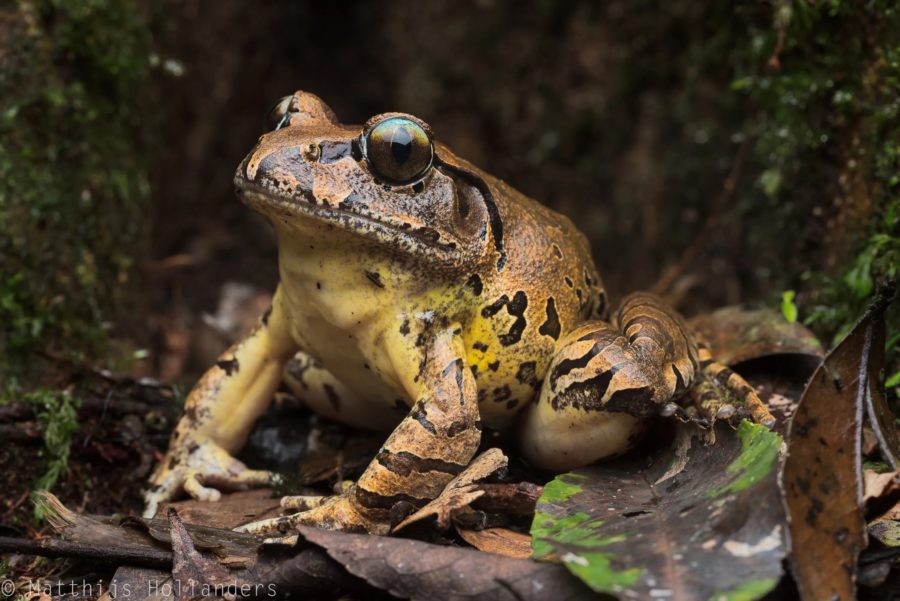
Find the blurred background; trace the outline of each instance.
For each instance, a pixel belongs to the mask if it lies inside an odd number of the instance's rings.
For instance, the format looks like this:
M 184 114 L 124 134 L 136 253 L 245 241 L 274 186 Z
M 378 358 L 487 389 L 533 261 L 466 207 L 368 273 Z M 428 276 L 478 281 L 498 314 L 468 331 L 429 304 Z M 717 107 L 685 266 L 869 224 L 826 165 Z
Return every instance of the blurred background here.
M 177 383 L 176 400 L 221 347 L 263 309 L 276 281 L 276 250 L 267 225 L 232 196 L 231 173 L 262 132 L 263 116 L 278 98 L 300 88 L 320 95 L 345 123 L 360 123 L 380 111 L 404 111 L 420 116 L 457 153 L 573 219 L 590 238 L 598 266 L 614 299 L 639 288 L 661 292 L 689 316 L 726 304 L 768 305 L 812 326 L 828 345 L 854 322 L 883 278 L 895 276 L 900 264 L 900 16 L 894 0 L 695 2 L 514 0 L 357 2 L 198 0 L 19 0 L 0 7 L 0 373 L 5 403 L 34 403 L 40 483 L 51 486 L 64 473 L 71 440 L 81 431 L 75 411 L 83 399 L 71 367 L 89 365 Z M 0 469 L 5 474 L 23 456 L 3 451 Z M 888 382 L 900 383 L 895 351 Z M 897 346 L 897 310 L 892 315 L 891 347 Z M 164 445 L 168 425 L 159 426 L 157 446 Z

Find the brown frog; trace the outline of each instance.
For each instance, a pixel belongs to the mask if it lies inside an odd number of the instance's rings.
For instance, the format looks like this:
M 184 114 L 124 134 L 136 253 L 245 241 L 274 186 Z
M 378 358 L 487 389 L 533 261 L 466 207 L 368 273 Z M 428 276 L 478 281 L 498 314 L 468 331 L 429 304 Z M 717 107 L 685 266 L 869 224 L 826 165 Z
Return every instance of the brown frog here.
M 375 116 L 362 127 L 342 125 L 328 106 L 312 94 L 297 91 L 274 108 L 272 130 L 262 137 L 234 174 L 238 196 L 273 224 L 280 250 L 280 282 L 271 307 L 251 334 L 230 348 L 193 388 L 165 458 L 154 472 L 146 498 L 148 515 L 183 490 L 197 499 L 218 500 L 219 490 L 271 484 L 271 473 L 249 469 L 232 457 L 242 446 L 255 420 L 264 412 L 283 376 L 315 412 L 351 425 L 393 431 L 359 480 L 341 495 L 301 503 L 308 510 L 244 527 L 250 532 L 285 531 L 299 523 L 386 534 L 393 505 L 403 501 L 419 507 L 437 495 L 466 466 L 480 444 L 482 427 L 516 429 L 523 457 L 539 468 L 560 472 L 623 453 L 635 445 L 649 417 L 674 414 L 708 426 L 717 418 L 750 418 L 770 426 L 774 420 L 747 382 L 711 358 L 677 313 L 652 294 L 633 294 L 612 313 L 585 238 L 566 217 L 554 212 L 460 158 L 436 140 L 429 126 L 412 115 L 391 113 Z

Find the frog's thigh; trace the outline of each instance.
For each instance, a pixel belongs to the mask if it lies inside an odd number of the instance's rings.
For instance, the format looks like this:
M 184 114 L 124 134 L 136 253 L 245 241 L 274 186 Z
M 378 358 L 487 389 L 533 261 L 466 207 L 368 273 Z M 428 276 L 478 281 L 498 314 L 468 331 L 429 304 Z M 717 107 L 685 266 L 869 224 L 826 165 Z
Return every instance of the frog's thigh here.
M 365 429 L 383 429 L 385 409 L 380 405 L 362 397 L 340 381 L 316 359 L 305 353 L 299 351 L 288 363 L 284 371 L 284 381 L 293 392 L 310 410 L 319 415 L 348 425 Z
M 553 471 L 563 471 L 626 452 L 639 439 L 646 418 L 659 412 L 660 404 L 668 400 L 683 383 L 676 378 L 670 364 L 645 355 L 614 327 L 602 322 L 588 322 L 561 339 L 544 380 L 537 403 L 531 406 L 523 418 L 520 441 L 524 455 L 536 466 Z

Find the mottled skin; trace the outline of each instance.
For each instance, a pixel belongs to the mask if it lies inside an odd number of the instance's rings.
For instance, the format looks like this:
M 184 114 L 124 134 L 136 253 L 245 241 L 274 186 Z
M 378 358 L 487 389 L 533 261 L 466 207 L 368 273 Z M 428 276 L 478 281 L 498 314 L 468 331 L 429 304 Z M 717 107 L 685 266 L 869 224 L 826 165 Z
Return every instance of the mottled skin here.
M 270 473 L 250 470 L 233 458 L 284 375 L 301 398 L 318 413 L 353 425 L 394 431 L 356 484 L 341 495 L 306 505 L 307 511 L 245 527 L 250 531 L 287 530 L 299 523 L 383 533 L 389 530 L 391 508 L 401 500 L 421 507 L 467 465 L 478 447 L 482 427 L 516 428 L 524 456 L 537 467 L 560 472 L 631 449 L 649 416 L 676 414 L 708 426 L 716 417 L 750 416 L 767 424 L 773 420 L 747 383 L 715 361 L 695 341 L 680 316 L 651 294 L 630 295 L 613 316 L 584 236 L 566 219 L 461 159 L 432 138 L 427 125 L 408 115 L 379 115 L 362 127 L 341 125 L 320 98 L 298 91 L 276 110 L 277 129 L 264 135 L 238 168 L 234 179 L 240 198 L 271 221 L 279 242 L 281 280 L 271 308 L 254 332 L 227 351 L 191 392 L 168 454 L 153 475 L 147 497 L 147 514 L 183 490 L 198 499 L 217 500 L 221 488 L 239 488 L 270 483 Z M 385 160 L 400 169 L 423 156 L 428 164 L 409 181 L 386 183 L 397 173 L 381 167 Z M 370 133 L 393 117 L 407 129 L 389 129 L 387 141 Z M 405 134 L 413 131 L 414 143 L 396 146 Z

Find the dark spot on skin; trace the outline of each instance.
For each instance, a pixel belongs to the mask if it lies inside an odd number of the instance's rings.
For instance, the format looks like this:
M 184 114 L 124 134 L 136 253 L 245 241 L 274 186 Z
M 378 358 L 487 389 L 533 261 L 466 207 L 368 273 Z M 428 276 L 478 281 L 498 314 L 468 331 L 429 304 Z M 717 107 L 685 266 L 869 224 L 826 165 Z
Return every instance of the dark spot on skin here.
M 456 337 L 457 336 L 461 335 L 462 331 L 462 329 L 461 328 L 457 328 L 453 330 L 453 333 Z
M 224 370 L 227 376 L 230 376 L 234 373 L 238 372 L 240 368 L 238 360 L 235 358 L 230 359 L 217 361 L 216 364 L 218 367 Z
M 472 364 L 471 366 L 470 364 L 470 370 L 475 378 L 478 376 L 478 367 L 476 364 Z
M 442 328 L 447 328 L 449 325 L 449 319 L 446 315 L 442 315 L 439 320 L 439 323 Z
M 336 412 L 340 412 L 340 400 L 332 385 L 325 383 L 327 384 L 323 384 L 323 389 L 328 399 L 330 405 Z
M 500 361 L 498 360 L 488 364 L 488 369 L 495 372 L 497 371 L 500 365 Z
M 446 435 L 448 438 L 452 438 L 461 433 L 469 429 L 470 424 L 464 420 L 452 422 L 447 430 Z
M 508 333 L 497 336 L 502 346 L 509 346 L 519 342 L 527 324 L 524 314 L 527 307 L 528 301 L 526 293 L 520 290 L 516 292 L 513 298 L 506 306 L 508 313 L 516 318 Z
M 369 271 L 365 271 L 365 276 L 374 284 L 379 288 L 383 289 L 385 286 L 381 279 L 380 273 L 376 272 Z
M 196 452 L 200 447 L 198 443 L 194 442 L 189 445 L 188 450 L 188 454 L 190 455 Z
M 383 448 L 376 456 L 375 460 L 388 470 L 397 474 L 408 476 L 414 472 L 420 473 L 434 471 L 450 474 L 456 476 L 467 466 L 432 458 L 423 458 L 407 451 L 392 452 Z
M 554 368 L 550 376 L 550 381 L 551 387 L 555 387 L 556 383 L 559 378 L 569 374 L 572 370 L 586 367 L 590 360 L 599 353 L 602 349 L 599 344 L 594 344 L 585 354 L 580 357 L 572 359 L 565 359 L 559 362 Z
M 554 243 L 551 247 L 554 254 L 557 258 L 561 260 L 563 257 L 561 250 L 558 245 Z
M 657 412 L 656 404 L 652 402 L 653 391 L 651 387 L 641 387 L 625 389 L 621 389 L 614 391 L 606 404 L 606 410 L 611 411 L 623 412 L 638 417 L 642 417 L 652 415 Z
M 574 283 L 572 279 L 570 277 L 566 276 L 565 275 L 564 280 L 567 286 L 571 287 L 570 288 L 574 287 Z
M 482 342 L 478 341 L 477 341 L 473 343 L 473 349 L 477 350 L 481 352 L 486 352 L 488 349 L 488 345 Z
M 404 319 L 400 326 L 399 331 L 404 337 L 410 333 L 410 324 L 409 319 Z
M 477 392 L 477 401 L 479 404 L 481 403 L 486 399 L 487 395 L 487 391 L 484 389 L 479 389 Z
M 412 187 L 414 193 L 421 193 L 424 189 L 424 183 L 421 181 L 415 183 Z
M 583 302 L 583 292 L 581 288 L 576 288 L 575 292 L 580 304 L 584 303 Z
M 416 404 L 414 409 L 410 412 L 410 416 L 422 425 L 422 427 L 428 431 L 433 435 L 437 435 L 436 426 L 427 418 L 424 406 L 424 402 L 420 400 Z
M 416 347 L 420 347 L 424 346 L 426 341 L 425 334 L 423 333 L 419 333 L 416 339 L 415 344 Z
M 508 400 L 506 407 L 507 410 L 511 410 L 518 406 L 519 402 L 519 399 L 513 399 L 509 401 Z
M 587 270 L 585 270 L 584 275 L 584 280 L 587 287 L 590 288 L 593 284 L 593 280 Z
M 492 317 L 498 313 L 509 301 L 508 296 L 504 294 L 496 301 L 491 304 L 486 306 L 482 308 L 481 313 L 482 317 L 487 318 Z
M 492 394 L 493 401 L 498 403 L 507 401 L 512 395 L 511 390 L 508 385 L 504 385 L 493 389 Z
M 320 282 L 316 282 L 316 288 L 319 290 L 321 290 L 322 286 Z
M 559 338 L 561 328 L 557 312 L 555 306 L 555 301 L 552 296 L 547 300 L 546 309 L 547 320 L 539 328 L 539 333 L 550 337 L 556 340 Z
M 591 378 L 574 383 L 556 395 L 551 402 L 555 411 L 570 405 L 575 408 L 587 411 L 605 411 L 609 409 L 601 402 L 604 396 L 616 369 L 609 369 Z
M 263 314 L 261 317 L 261 321 L 264 325 L 268 325 L 268 321 L 272 312 L 272 307 L 270 306 Z
M 466 286 L 470 288 L 475 296 L 479 296 L 483 290 L 483 284 L 481 279 L 478 274 L 474 274 L 466 281 Z
M 426 241 L 433 243 L 436 242 L 440 239 L 440 233 L 433 228 L 427 227 L 421 227 L 413 231 L 413 232 Z
M 170 458 L 167 467 L 170 471 L 171 470 L 176 467 L 179 463 L 179 461 L 177 457 L 174 456 Z
M 382 185 L 383 190 L 389 192 L 392 190 L 392 186 L 390 184 L 384 183 Z
M 541 383 L 538 378 L 536 372 L 536 361 L 528 361 L 520 364 L 515 375 L 516 380 L 520 383 L 531 387 L 536 390 L 541 387 Z

